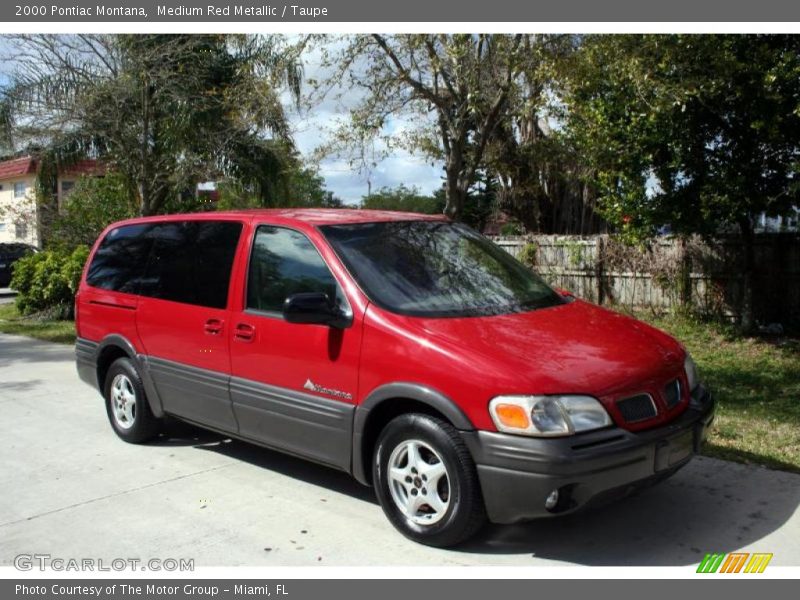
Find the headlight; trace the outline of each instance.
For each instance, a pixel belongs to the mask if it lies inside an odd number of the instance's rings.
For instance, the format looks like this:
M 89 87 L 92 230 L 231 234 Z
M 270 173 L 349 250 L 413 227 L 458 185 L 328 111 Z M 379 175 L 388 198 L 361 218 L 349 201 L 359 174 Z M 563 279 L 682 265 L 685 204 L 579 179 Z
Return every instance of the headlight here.
M 500 396 L 491 400 L 489 407 L 491 416 L 498 430 L 503 432 L 534 436 L 561 436 L 598 429 L 611 425 L 611 419 L 599 401 L 589 396 L 567 395 L 563 396 Z
M 693 359 L 687 352 L 686 358 L 684 364 L 684 368 L 690 393 L 699 385 L 699 377 L 697 367 Z

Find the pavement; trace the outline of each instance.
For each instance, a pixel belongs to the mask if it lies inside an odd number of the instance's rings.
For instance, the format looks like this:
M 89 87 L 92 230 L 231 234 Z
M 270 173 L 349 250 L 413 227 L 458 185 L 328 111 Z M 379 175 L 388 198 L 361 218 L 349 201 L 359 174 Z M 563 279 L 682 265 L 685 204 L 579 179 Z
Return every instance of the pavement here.
M 194 558 L 196 566 L 375 565 L 622 565 L 674 566 L 698 564 L 706 552 L 773 552 L 772 565 L 800 565 L 800 475 L 699 457 L 671 479 L 637 495 L 582 514 L 512 526 L 489 526 L 475 541 L 455 550 L 431 549 L 406 540 L 389 525 L 370 490 L 343 473 L 174 422 L 156 442 L 139 446 L 124 443 L 111 432 L 100 395 L 76 377 L 72 347 L 0 334 L 0 566 L 10 565 L 17 554 L 47 553 L 61 558 Z
M 4 288 L 0 287 L 0 304 L 4 304 L 13 302 L 17 293 L 9 288 Z

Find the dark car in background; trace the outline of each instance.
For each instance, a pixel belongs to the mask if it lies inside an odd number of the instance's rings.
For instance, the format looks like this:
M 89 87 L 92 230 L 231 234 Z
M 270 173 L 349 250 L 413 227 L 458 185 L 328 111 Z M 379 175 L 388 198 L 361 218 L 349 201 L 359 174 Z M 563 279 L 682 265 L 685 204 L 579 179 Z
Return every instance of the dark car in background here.
M 13 271 L 13 264 L 19 259 L 29 255 L 39 250 L 33 246 L 22 243 L 0 243 L 0 288 L 4 288 L 9 287 Z

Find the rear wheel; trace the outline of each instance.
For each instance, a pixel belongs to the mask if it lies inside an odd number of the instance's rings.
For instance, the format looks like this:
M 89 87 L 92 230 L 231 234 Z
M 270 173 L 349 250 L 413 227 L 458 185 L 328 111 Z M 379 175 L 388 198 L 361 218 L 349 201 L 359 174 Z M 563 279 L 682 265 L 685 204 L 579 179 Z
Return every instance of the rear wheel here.
M 474 462 L 455 428 L 443 420 L 425 414 L 408 414 L 396 418 L 387 425 L 379 437 L 373 462 L 373 478 L 378 498 L 385 513 L 394 526 L 407 537 L 423 544 L 440 547 L 453 546 L 465 541 L 476 533 L 486 521 L 485 511 Z
M 152 438 L 158 433 L 160 421 L 153 415 L 146 397 L 141 379 L 132 362 L 127 358 L 120 358 L 112 363 L 107 373 L 104 389 L 108 418 L 116 434 L 125 441 L 132 443 L 142 443 Z

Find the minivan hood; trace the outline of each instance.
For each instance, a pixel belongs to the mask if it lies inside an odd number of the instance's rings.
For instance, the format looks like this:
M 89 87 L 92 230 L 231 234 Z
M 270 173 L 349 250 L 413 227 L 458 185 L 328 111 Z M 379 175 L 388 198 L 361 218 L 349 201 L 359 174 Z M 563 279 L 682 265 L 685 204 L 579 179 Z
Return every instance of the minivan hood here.
M 535 394 L 576 393 L 600 397 L 626 390 L 665 376 L 673 376 L 682 366 L 685 352 L 679 343 L 668 335 L 640 321 L 580 300 L 575 300 L 558 306 L 520 313 L 484 317 L 421 319 L 408 319 L 407 323 L 433 343 L 469 354 L 476 369 L 484 370 L 487 378 L 492 378 L 504 393 Z

